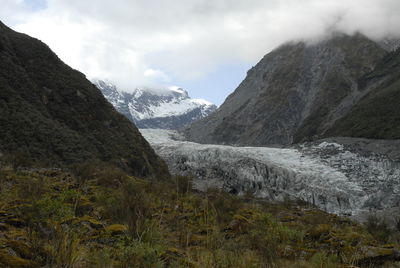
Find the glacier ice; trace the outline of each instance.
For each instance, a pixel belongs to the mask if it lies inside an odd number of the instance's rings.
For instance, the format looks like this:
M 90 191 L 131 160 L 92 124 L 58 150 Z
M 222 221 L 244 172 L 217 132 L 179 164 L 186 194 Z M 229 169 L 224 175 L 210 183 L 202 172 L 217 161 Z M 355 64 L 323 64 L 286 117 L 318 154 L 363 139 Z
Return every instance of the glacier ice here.
M 349 151 L 344 145 L 325 141 L 311 144 L 304 144 L 289 148 L 245 147 L 199 144 L 186 141 L 177 131 L 154 129 L 141 129 L 142 134 L 149 142 L 155 150 L 167 163 L 172 174 L 188 174 L 193 175 L 195 179 L 194 184 L 197 189 L 202 190 L 208 187 L 216 187 L 232 193 L 242 195 L 247 192 L 251 192 L 254 196 L 271 200 L 298 199 L 308 202 L 328 212 L 344 215 L 353 215 L 372 210 L 398 207 L 400 200 L 400 174 L 399 163 L 391 160 L 381 155 L 364 155 Z

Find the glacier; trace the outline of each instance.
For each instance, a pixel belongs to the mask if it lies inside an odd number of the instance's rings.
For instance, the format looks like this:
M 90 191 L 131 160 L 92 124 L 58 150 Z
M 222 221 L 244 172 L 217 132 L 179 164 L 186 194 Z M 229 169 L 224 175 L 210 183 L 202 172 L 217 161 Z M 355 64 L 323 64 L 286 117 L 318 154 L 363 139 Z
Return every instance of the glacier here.
M 271 200 L 282 201 L 286 199 L 306 201 L 325 211 L 341 215 L 355 216 L 370 211 L 397 208 L 400 203 L 400 170 L 399 162 L 384 155 L 371 152 L 367 153 L 346 143 L 342 144 L 330 141 L 320 141 L 292 146 L 287 148 L 251 147 L 240 147 L 221 145 L 200 144 L 186 141 L 177 131 L 157 129 L 140 129 L 141 133 L 164 160 L 173 174 L 190 175 L 194 177 L 194 188 L 203 191 L 209 187 L 216 188 L 239 195 L 250 193 L 259 198 L 265 198 Z

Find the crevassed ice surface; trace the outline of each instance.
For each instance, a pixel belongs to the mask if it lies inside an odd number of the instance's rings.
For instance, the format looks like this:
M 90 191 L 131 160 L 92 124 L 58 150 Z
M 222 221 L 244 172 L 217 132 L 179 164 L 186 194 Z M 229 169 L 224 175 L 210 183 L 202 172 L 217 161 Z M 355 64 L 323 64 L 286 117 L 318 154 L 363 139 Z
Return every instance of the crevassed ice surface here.
M 146 138 L 156 151 L 167 163 L 172 173 L 194 175 L 196 189 L 203 190 L 208 187 L 216 187 L 237 194 L 252 193 L 256 196 L 272 200 L 299 199 L 309 202 L 326 211 L 338 214 L 355 214 L 373 209 L 381 209 L 399 206 L 400 200 L 399 196 L 400 190 L 399 181 L 400 175 L 398 163 L 379 156 L 362 156 L 346 150 L 341 144 L 322 142 L 316 145 L 303 145 L 297 148 L 286 149 L 262 147 L 236 147 L 232 146 L 199 144 L 185 141 L 177 132 L 169 130 L 151 129 L 141 129 L 142 134 Z

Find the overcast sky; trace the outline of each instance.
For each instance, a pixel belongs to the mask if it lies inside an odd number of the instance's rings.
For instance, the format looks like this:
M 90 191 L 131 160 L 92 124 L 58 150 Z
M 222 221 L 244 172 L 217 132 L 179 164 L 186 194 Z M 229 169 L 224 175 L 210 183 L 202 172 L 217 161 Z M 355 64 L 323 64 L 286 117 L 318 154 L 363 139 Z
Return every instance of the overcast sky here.
M 255 64 L 268 52 L 282 43 L 290 40 L 320 38 L 332 29 L 349 33 L 360 31 L 372 38 L 381 38 L 385 36 L 399 36 L 400 28 L 400 0 L 0 0 L 0 19 L 12 28 L 38 38 L 49 45 L 63 61 L 86 74 L 90 78 L 108 79 L 126 90 L 142 86 L 158 87 L 169 86 L 181 86 L 188 90 L 192 97 L 204 98 L 219 104 L 235 89 L 245 76 L 248 69 Z

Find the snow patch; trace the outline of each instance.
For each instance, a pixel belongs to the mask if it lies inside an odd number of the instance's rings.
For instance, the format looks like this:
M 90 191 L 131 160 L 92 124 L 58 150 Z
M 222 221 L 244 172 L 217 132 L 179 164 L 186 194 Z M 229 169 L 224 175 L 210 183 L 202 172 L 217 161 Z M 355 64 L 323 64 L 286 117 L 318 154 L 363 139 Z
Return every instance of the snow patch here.
M 136 110 L 134 106 L 130 106 L 130 110 L 134 117 L 140 120 L 148 119 L 153 118 L 160 118 L 174 116 L 178 116 L 189 112 L 202 106 L 206 106 L 202 108 L 207 109 L 207 106 L 211 107 L 213 105 L 205 101 L 200 103 L 197 99 L 188 99 L 180 100 L 172 99 L 170 102 L 165 100 L 160 102 L 155 105 L 148 106 L 146 110 L 139 112 Z
M 185 90 L 177 86 L 172 86 L 168 88 L 170 89 L 170 90 L 174 92 L 180 93 L 182 94 L 186 92 Z
M 126 116 L 138 126 L 145 127 L 180 128 L 196 120 L 206 116 L 212 112 L 217 108 L 212 103 L 202 99 L 191 99 L 187 91 L 176 86 L 165 88 L 137 88 L 131 93 L 120 91 L 111 83 L 99 80 L 95 83 L 110 103 L 120 112 Z

